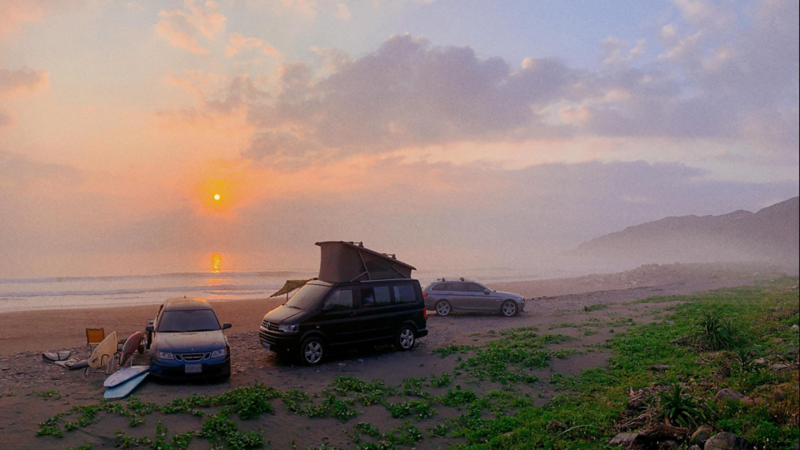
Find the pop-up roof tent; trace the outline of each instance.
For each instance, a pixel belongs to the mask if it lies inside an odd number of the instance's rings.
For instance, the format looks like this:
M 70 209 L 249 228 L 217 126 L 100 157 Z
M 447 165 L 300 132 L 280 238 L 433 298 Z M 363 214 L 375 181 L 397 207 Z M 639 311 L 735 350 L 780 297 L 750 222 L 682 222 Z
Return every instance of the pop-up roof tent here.
M 411 277 L 411 271 L 416 269 L 412 266 L 397 260 L 393 254 L 380 253 L 363 247 L 363 243 L 359 243 L 340 241 L 316 242 L 321 248 L 321 260 L 318 278 L 323 281 L 332 282 L 346 282 Z

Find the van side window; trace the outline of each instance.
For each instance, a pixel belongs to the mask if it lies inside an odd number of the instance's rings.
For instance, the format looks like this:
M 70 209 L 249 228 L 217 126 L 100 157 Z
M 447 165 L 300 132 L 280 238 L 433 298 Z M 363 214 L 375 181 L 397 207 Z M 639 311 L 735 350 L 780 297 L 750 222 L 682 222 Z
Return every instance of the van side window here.
M 390 291 L 388 286 L 379 286 L 374 288 L 375 298 L 375 304 L 379 306 L 388 305 L 391 303 Z
M 374 289 L 372 288 L 361 288 L 360 291 L 361 307 L 370 307 L 375 306 L 376 303 Z
M 394 295 L 396 303 L 412 303 L 417 301 L 413 286 L 405 284 L 406 285 L 394 285 Z
M 332 311 L 348 310 L 353 308 L 353 291 L 350 289 L 338 289 L 332 293 L 325 302 L 325 305 L 332 304 L 333 306 Z

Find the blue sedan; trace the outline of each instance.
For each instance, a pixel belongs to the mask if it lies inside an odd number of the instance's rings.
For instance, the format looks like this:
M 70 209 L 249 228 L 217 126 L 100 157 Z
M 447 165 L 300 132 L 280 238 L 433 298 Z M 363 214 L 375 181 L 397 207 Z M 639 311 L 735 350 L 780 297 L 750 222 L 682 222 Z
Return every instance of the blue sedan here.
M 150 374 L 155 377 L 188 380 L 214 378 L 228 378 L 230 374 L 230 348 L 223 330 L 231 327 L 230 323 L 220 324 L 210 304 L 203 298 L 182 298 L 168 298 L 161 307 L 153 324 L 147 327 L 150 352 Z

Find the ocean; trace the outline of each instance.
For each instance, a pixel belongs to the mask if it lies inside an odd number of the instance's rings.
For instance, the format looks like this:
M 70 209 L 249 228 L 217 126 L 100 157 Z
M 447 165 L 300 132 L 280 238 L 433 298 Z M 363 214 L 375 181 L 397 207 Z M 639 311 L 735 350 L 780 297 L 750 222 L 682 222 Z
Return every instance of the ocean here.
M 170 273 L 150 275 L 19 278 L 0 278 L 0 312 L 51 309 L 95 308 L 159 304 L 169 297 L 184 296 L 202 297 L 212 302 L 266 298 L 281 288 L 287 279 L 309 279 L 317 276 L 317 269 L 299 269 L 295 270 L 252 271 L 218 271 Z M 454 278 L 462 276 L 484 283 L 534 279 L 538 277 L 530 271 L 505 268 L 482 269 L 425 271 L 416 271 L 411 275 L 424 285 L 443 275 Z

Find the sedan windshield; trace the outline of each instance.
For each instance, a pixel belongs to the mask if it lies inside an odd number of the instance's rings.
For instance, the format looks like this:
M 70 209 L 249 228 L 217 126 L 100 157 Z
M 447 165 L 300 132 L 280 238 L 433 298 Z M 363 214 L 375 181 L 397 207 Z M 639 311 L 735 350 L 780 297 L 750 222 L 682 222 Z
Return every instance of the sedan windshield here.
M 330 289 L 328 286 L 323 286 L 311 284 L 306 284 L 292 296 L 286 304 L 286 306 L 304 310 L 309 310 L 318 304 L 321 299 Z
M 212 331 L 220 330 L 220 325 L 213 311 L 208 309 L 202 310 L 185 310 L 165 311 L 160 318 L 157 331 L 160 332 L 189 332 Z

